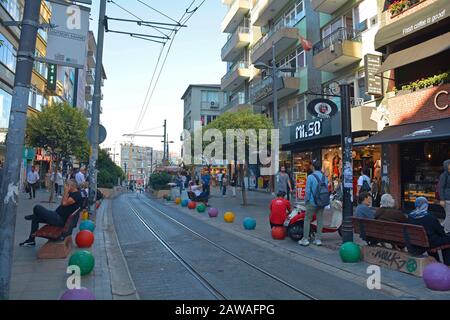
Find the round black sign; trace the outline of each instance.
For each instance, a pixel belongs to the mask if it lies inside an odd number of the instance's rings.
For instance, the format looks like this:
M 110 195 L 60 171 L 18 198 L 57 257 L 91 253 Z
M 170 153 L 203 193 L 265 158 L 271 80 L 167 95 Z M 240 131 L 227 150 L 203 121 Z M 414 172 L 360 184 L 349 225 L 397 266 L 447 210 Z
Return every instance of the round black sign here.
M 328 99 L 320 98 L 319 99 L 315 99 L 310 102 L 307 107 L 308 112 L 314 116 L 320 118 L 327 119 L 332 117 L 337 113 L 338 109 L 337 105 L 332 101 Z

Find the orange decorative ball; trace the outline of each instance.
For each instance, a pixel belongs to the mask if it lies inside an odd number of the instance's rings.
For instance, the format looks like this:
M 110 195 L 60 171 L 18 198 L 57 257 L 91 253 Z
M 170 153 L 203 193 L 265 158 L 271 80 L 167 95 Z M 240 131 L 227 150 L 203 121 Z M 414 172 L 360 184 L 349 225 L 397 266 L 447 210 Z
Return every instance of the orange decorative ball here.
M 188 204 L 188 208 L 191 209 L 195 209 L 196 207 L 196 202 L 194 201 L 190 201 Z
M 286 236 L 286 231 L 285 227 L 280 226 L 276 226 L 272 228 L 271 233 L 273 239 L 278 240 L 284 240 Z
M 175 199 L 175 204 L 179 205 L 181 202 L 181 197 L 180 199 L 179 197 Z
M 94 242 L 94 235 L 91 231 L 87 230 L 83 230 L 77 233 L 75 241 L 78 247 L 81 248 L 90 248 Z
M 235 216 L 233 212 L 229 211 L 224 214 L 224 221 L 228 223 L 233 223 L 235 218 Z

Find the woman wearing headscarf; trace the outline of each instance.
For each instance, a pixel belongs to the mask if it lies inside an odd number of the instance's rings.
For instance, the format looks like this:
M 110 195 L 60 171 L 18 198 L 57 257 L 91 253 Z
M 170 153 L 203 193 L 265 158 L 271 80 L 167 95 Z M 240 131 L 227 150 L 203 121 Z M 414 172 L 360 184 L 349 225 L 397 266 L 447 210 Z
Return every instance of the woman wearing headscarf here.
M 395 201 L 391 194 L 382 194 L 380 202 L 380 208 L 378 208 L 375 214 L 375 219 L 378 220 L 388 221 L 393 222 L 406 223 L 408 220 L 405 214 L 404 214 L 399 210 L 395 209 Z
M 423 226 L 427 234 L 430 244 L 430 248 L 434 248 L 439 247 L 445 245 L 450 245 L 450 237 L 445 232 L 443 227 L 435 216 L 429 213 L 428 209 L 429 203 L 427 199 L 423 197 L 418 197 L 415 202 L 415 210 L 408 214 L 408 222 L 412 224 L 419 225 Z M 445 265 L 450 265 L 450 248 L 448 249 L 443 249 L 442 253 Z M 430 254 L 438 260 L 439 260 L 439 256 L 436 254 Z

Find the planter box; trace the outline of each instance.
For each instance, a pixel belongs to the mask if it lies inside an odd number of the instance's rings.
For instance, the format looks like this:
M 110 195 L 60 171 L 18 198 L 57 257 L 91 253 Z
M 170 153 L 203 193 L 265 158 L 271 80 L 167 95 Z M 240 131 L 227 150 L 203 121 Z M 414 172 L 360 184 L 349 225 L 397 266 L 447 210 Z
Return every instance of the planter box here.
M 151 189 L 150 191 L 151 195 L 159 199 L 165 197 L 163 196 L 171 195 L 171 190 L 153 190 Z

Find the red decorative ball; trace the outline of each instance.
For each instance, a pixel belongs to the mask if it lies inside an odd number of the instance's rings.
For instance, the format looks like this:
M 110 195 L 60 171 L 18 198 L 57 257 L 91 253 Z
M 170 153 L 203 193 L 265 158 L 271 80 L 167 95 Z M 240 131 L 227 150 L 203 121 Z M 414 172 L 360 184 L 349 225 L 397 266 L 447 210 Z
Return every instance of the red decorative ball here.
M 94 235 L 91 231 L 87 230 L 83 230 L 77 233 L 75 241 L 78 247 L 81 248 L 90 248 L 92 245 L 94 241 Z
M 195 209 L 197 205 L 195 201 L 190 201 L 188 204 L 188 208 L 191 209 Z
M 274 226 L 272 229 L 271 234 L 273 239 L 278 240 L 284 240 L 286 236 L 286 231 L 285 227 L 279 226 Z

